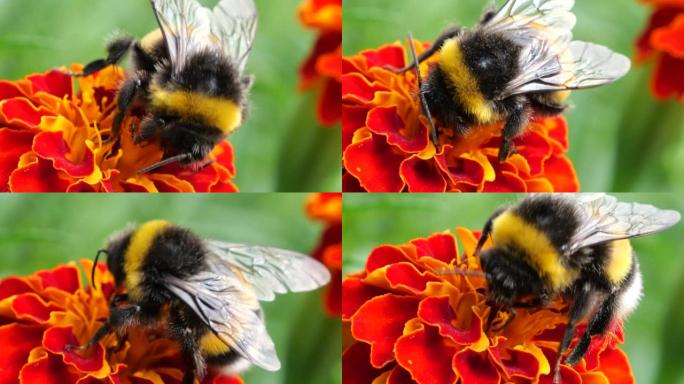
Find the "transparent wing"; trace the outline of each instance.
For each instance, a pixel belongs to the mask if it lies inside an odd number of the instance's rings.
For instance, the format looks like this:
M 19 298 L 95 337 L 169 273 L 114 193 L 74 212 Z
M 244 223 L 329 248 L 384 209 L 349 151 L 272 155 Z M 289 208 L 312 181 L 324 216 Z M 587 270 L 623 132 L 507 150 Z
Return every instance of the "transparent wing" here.
M 276 353 L 274 344 L 267 331 L 264 323 L 258 314 L 260 310 L 258 303 L 250 290 L 245 289 L 238 276 L 232 274 L 226 275 L 218 274 L 213 271 L 205 271 L 188 278 L 182 279 L 169 275 L 164 277 L 167 288 L 194 311 L 206 325 L 210 327 L 219 338 L 230 348 L 252 363 L 267 370 L 274 371 L 279 370 L 281 365 Z
M 531 29 L 543 30 L 556 36 L 562 41 L 570 41 L 572 37 L 572 29 L 576 22 L 576 18 L 571 11 L 574 5 L 574 0 L 508 0 L 483 27 L 492 32 L 503 32 L 524 40 L 532 37 Z
M 581 224 L 571 240 L 563 250 L 564 254 L 571 255 L 581 248 L 605 242 L 635 237 L 649 234 L 666 229 L 678 223 L 680 219 L 680 214 L 672 210 L 662 210 L 650 205 L 644 204 L 619 202 L 615 197 L 604 194 L 578 194 L 576 195 L 567 195 L 566 198 L 571 199 L 577 206 Z
M 500 98 L 504 98 L 523 93 L 543 91 L 571 90 L 598 86 L 615 81 L 627 73 L 632 63 L 624 56 L 613 52 L 608 48 L 590 43 L 572 40 L 572 32 L 576 19 L 571 11 L 575 0 L 509 0 L 496 14 L 491 20 L 481 26 L 485 31 L 501 33 L 521 47 L 519 66 L 520 75 L 510 81 Z
M 612 82 L 622 77 L 629 71 L 631 64 L 630 60 L 623 55 L 614 52 L 606 47 L 588 42 L 574 41 L 567 44 L 558 41 L 536 40 L 525 47 L 521 56 L 521 68 L 520 75 L 511 81 L 501 97 L 505 97 L 529 92 L 542 91 L 573 90 L 594 87 Z
M 240 274 L 253 288 L 258 299 L 262 301 L 270 301 L 274 299 L 276 294 L 281 294 L 289 291 L 296 292 L 313 290 L 328 283 L 330 279 L 330 274 L 326 267 L 311 257 L 294 251 L 275 248 L 209 240 L 206 243 L 207 249 L 220 261 L 215 264 L 226 271 Z
M 150 0 L 165 41 L 167 46 L 170 60 L 174 72 L 178 73 L 184 66 L 187 58 L 193 53 L 216 44 L 216 39 L 212 37 L 212 12 L 201 5 L 195 0 Z
M 243 72 L 255 38 L 258 22 L 257 10 L 253 0 L 221 0 L 212 11 L 212 34 L 221 41 L 221 46 L 228 57 L 232 58 L 240 71 Z

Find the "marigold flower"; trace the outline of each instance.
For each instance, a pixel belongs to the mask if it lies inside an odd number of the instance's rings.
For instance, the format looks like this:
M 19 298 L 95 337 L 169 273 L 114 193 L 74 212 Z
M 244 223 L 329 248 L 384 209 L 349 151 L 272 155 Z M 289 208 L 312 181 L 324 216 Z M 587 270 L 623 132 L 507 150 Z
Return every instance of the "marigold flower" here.
M 565 330 L 567 305 L 559 297 L 547 308 L 535 310 L 518 309 L 516 318 L 500 332 L 484 330 L 490 309 L 486 302 L 486 282 L 483 277 L 451 273 L 456 268 L 463 270 L 481 270 L 478 259 L 472 256 L 479 234 L 463 228 L 456 228 L 456 235 L 449 232 L 438 233 L 399 245 L 383 245 L 372 249 L 363 271 L 349 276 L 343 281 L 342 320 L 350 336 L 343 354 L 343 376 L 346 383 L 417 383 L 421 384 L 474 383 L 551 383 L 558 346 Z M 627 356 L 617 345 L 623 342 L 622 324 L 615 324 L 613 330 L 603 337 L 594 337 L 587 355 L 574 367 L 561 365 L 562 383 L 634 383 Z M 508 314 L 499 313 L 495 323 L 506 321 Z M 586 322 L 578 327 L 577 335 L 584 334 Z
M 52 70 L 42 74 L 34 74 L 17 81 L 0 81 L 0 190 L 19 192 L 109 192 L 113 191 L 156 192 L 235 192 L 238 188 L 230 182 L 235 175 L 232 145 L 226 140 L 215 148 L 212 155 L 217 162 L 197 172 L 173 164 L 146 174 L 137 174 L 137 171 L 160 160 L 163 153 L 157 144 L 151 144 L 143 147 L 133 143 L 126 127 L 139 123 L 139 116 L 129 116 L 124 121 L 121 141 L 102 139 L 111 129 L 116 108 L 116 91 L 125 74 L 119 67 L 111 66 L 93 75 L 74 79 L 63 70 Z M 82 65 L 72 65 L 72 71 L 82 71 Z
M 343 58 L 342 134 L 343 146 L 343 187 L 345 191 L 391 192 L 496 191 L 577 191 L 579 186 L 573 165 L 565 154 L 568 149 L 568 128 L 564 117 L 535 118 L 529 124 L 524 135 L 513 140 L 518 151 L 501 164 L 497 159 L 502 123 L 478 127 L 464 137 L 457 136 L 451 128 L 437 125 L 440 135 L 440 148 L 437 152 L 429 137 L 429 124 L 423 114 L 416 95 L 417 79 L 413 71 L 398 75 L 386 67 L 403 68 L 406 64 L 406 51 L 399 42 Z M 438 54 L 421 64 L 422 74 L 438 60 Z M 428 43 L 415 43 L 418 53 L 423 52 Z
M 306 205 L 306 210 L 309 217 L 316 220 L 323 222 L 326 226 L 321 236 L 318 244 L 312 255 L 318 260 L 327 266 L 331 274 L 331 280 L 325 289 L 325 308 L 328 314 L 334 316 L 339 316 L 341 312 L 342 252 L 341 246 L 342 238 L 342 193 L 317 193 L 309 196 Z
M 183 365 L 178 344 L 164 337 L 162 332 L 130 328 L 127 343 L 119 348 L 116 336 L 110 335 L 104 338 L 89 355 L 83 355 L 68 349 L 67 345 L 84 345 L 109 315 L 108 303 L 115 290 L 114 279 L 104 264 L 98 264 L 95 275 L 98 290 L 82 286 L 81 270 L 72 262 L 49 270 L 41 271 L 26 277 L 10 277 L 0 280 L 0 337 L 3 341 L 0 356 L 4 366 L 0 370 L 0 383 L 44 383 L 48 384 L 89 383 L 125 383 L 148 384 L 179 383 L 183 376 Z M 206 384 L 242 384 L 242 378 L 217 376 L 212 373 L 202 381 Z M 81 260 L 82 269 L 89 272 L 94 264 L 89 260 Z
M 672 97 L 684 102 L 684 0 L 641 0 L 655 7 L 648 25 L 636 42 L 637 53 L 636 62 L 643 62 L 650 59 L 654 60 L 656 67 L 651 82 L 652 91 L 656 98 L 662 100 Z
M 306 90 L 316 87 L 320 92 L 317 109 L 318 121 L 325 126 L 330 126 L 338 122 L 341 116 L 340 100 L 341 96 L 341 81 L 342 73 L 341 69 L 342 47 L 342 0 L 304 0 L 298 11 L 300 21 L 304 26 L 317 30 L 319 34 L 313 49 L 309 56 L 302 64 L 299 71 L 300 75 L 299 89 Z

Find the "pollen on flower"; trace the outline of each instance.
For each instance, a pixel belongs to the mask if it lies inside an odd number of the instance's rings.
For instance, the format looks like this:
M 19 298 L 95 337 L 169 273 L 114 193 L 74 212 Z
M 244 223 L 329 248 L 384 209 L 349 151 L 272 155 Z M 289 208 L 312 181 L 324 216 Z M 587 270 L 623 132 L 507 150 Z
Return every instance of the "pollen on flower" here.
M 567 303 L 558 297 L 546 308 L 517 310 L 517 317 L 500 331 L 486 330 L 486 323 L 491 309 L 486 302 L 486 282 L 483 277 L 446 272 L 455 270 L 481 271 L 478 258 L 472 256 L 480 233 L 457 227 L 455 234 L 448 231 L 396 245 L 387 244 L 376 247 L 369 253 L 364 270 L 346 277 L 342 284 L 342 316 L 344 332 L 343 375 L 348 384 L 433 383 L 551 383 L 553 365 L 566 323 Z M 619 322 L 606 336 L 593 338 L 587 355 L 576 366 L 561 365 L 562 383 L 608 382 L 629 384 L 634 382 L 629 361 L 619 345 L 625 340 Z M 507 322 L 507 314 L 499 313 L 493 325 Z M 578 336 L 585 331 L 586 323 L 580 323 Z
M 231 181 L 235 175 L 233 148 L 227 140 L 215 147 L 211 155 L 216 161 L 199 172 L 173 164 L 150 173 L 138 174 L 139 170 L 160 160 L 164 154 L 157 142 L 144 146 L 133 143 L 128 127 L 139 125 L 140 115 L 136 114 L 125 118 L 120 141 L 109 138 L 116 108 L 116 92 L 125 75 L 121 68 L 110 66 L 90 76 L 73 79 L 65 69 L 30 75 L 18 81 L 0 81 L 0 190 L 18 192 L 195 192 L 234 192 L 238 189 Z M 83 65 L 73 65 L 70 70 L 77 72 L 82 71 Z
M 79 353 L 69 346 L 85 344 L 109 315 L 109 302 L 115 291 L 114 278 L 102 263 L 94 270 L 98 289 L 93 291 L 91 283 L 84 287 L 80 268 L 73 262 L 50 270 L 40 271 L 25 277 L 10 277 L 0 280 L 0 338 L 5 341 L 0 351 L 3 367 L 0 371 L 0 383 L 82 383 L 89 382 L 157 384 L 170 383 L 180 383 L 183 376 L 183 365 L 178 344 L 166 337 L 163 329 L 145 329 L 129 328 L 126 344 L 120 347 L 116 335 L 107 336 L 89 353 Z M 203 380 L 201 384 L 243 384 L 242 378 L 222 376 L 212 373 Z M 93 263 L 89 260 L 82 260 L 81 265 L 89 280 Z
M 572 163 L 566 155 L 568 148 L 568 125 L 562 116 L 548 118 L 536 117 L 531 120 L 523 135 L 514 140 L 516 152 L 503 162 L 497 160 L 502 123 L 477 127 L 464 136 L 456 133 L 453 128 L 437 124 L 439 149 L 431 142 L 428 122 L 423 113 L 417 97 L 417 78 L 412 70 L 399 75 L 391 69 L 406 66 L 407 50 L 398 42 L 343 58 L 342 71 L 342 113 L 343 167 L 343 187 L 345 191 L 392 192 L 431 192 L 458 191 L 471 192 L 578 191 L 579 183 Z M 421 73 L 426 73 L 439 59 L 438 53 L 420 65 Z M 430 44 L 415 42 L 418 55 Z

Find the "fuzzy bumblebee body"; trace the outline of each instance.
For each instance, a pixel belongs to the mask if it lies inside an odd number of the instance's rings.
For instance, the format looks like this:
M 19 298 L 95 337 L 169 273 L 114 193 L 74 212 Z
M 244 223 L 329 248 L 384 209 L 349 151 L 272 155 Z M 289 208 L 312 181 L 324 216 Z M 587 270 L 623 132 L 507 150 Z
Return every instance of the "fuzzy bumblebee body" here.
M 478 25 L 468 30 L 459 27 L 447 29 L 432 45 L 400 73 L 418 65 L 416 65 L 439 51 L 439 62 L 431 67 L 424 83 L 418 70 L 419 94 L 425 111 L 443 125 L 462 135 L 475 126 L 504 120 L 499 158 L 502 162 L 513 150 L 511 140 L 522 133 L 529 119 L 535 116 L 552 116 L 562 113 L 567 107 L 566 101 L 570 90 L 597 86 L 617 80 L 629 71 L 630 63 L 627 58 L 599 45 L 578 41 L 571 41 L 575 17 L 571 12 L 575 0 L 509 0 L 497 11 L 487 12 Z M 431 124 L 433 141 L 438 145 L 438 134 Z
M 121 232 L 112 238 L 104 251 L 108 255 L 107 266 L 114 276 L 118 289 L 126 292 L 112 299 L 109 318 L 83 349 L 93 346 L 103 337 L 113 331 L 123 340 L 127 328 L 132 326 L 157 327 L 163 322 L 170 338 L 178 342 L 187 369 L 182 383 L 189 384 L 197 377 L 202 379 L 207 367 L 229 374 L 238 374 L 253 364 L 271 371 L 281 368 L 274 344 L 266 330 L 260 301 L 272 301 L 277 293 L 308 291 L 326 284 L 331 278 L 326 268 L 309 256 L 286 250 L 202 239 L 190 231 L 162 220 L 155 220 Z
M 570 195 L 537 194 L 524 199 L 516 205 L 503 208 L 494 213 L 486 223 L 476 249 L 488 283 L 488 301 L 492 307 L 488 322 L 492 322 L 500 310 L 507 311 L 512 315 L 504 326 L 514 318 L 516 307 L 543 308 L 556 296 L 564 296 L 571 302 L 565 335 L 559 347 L 554 378 L 555 384 L 560 380 L 559 371 L 561 355 L 568 347 L 574 335 L 574 327 L 580 320 L 589 319 L 588 329 L 565 362 L 572 365 L 582 358 L 586 352 L 592 336 L 605 333 L 614 319 L 622 319 L 635 309 L 641 296 L 642 282 L 637 259 L 630 243 L 630 238 L 663 230 L 677 223 L 681 217 L 678 212 L 660 210 L 648 205 L 622 203 L 610 196 L 600 194 Z M 489 238 L 492 246 L 480 252 Z
M 212 10 L 203 7 L 195 0 L 150 0 L 160 28 L 151 32 L 139 41 L 127 36 L 114 39 L 107 45 L 108 57 L 88 64 L 83 71 L 84 76 L 120 61 L 129 50 L 132 56 L 133 74 L 122 85 L 117 96 L 118 109 L 114 120 L 111 137 L 118 138 L 124 117 L 136 105 L 143 107 L 146 113 L 139 126 L 129 126 L 134 142 L 140 144 L 157 141 L 165 153 L 162 161 L 140 170 L 142 174 L 169 163 L 201 164 L 217 144 L 241 125 L 248 106 L 248 94 L 253 78 L 244 74 L 244 67 L 255 36 L 257 20 L 256 8 L 252 0 L 223 0 Z

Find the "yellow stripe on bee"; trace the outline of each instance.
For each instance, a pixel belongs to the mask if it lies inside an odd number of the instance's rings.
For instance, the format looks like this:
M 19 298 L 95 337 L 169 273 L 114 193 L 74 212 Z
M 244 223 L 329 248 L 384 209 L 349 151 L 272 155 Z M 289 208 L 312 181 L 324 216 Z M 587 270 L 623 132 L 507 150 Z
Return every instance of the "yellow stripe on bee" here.
M 447 75 L 450 81 L 456 89 L 458 100 L 454 101 L 463 103 L 467 111 L 478 119 L 479 123 L 487 123 L 491 122 L 496 118 L 496 114 L 481 92 L 476 79 L 465 63 L 459 42 L 455 39 L 450 39 L 445 42 L 440 51 L 440 57 L 439 66 Z
M 632 253 L 632 248 L 628 239 L 615 241 L 610 243 L 609 257 L 605 266 L 605 273 L 607 277 L 613 284 L 617 284 L 624 280 L 631 270 L 633 260 Z
M 140 41 L 140 45 L 144 51 L 148 52 L 148 53 L 152 51 L 155 46 L 159 41 L 163 39 L 163 34 L 161 29 L 156 29 L 143 37 Z
M 126 276 L 126 285 L 128 289 L 128 294 L 134 299 L 139 298 L 142 294 L 139 285 L 142 278 L 142 265 L 155 239 L 163 230 L 171 225 L 169 222 L 161 220 L 153 220 L 145 223 L 139 226 L 132 234 L 129 245 L 124 256 L 124 269 Z
M 506 211 L 496 218 L 493 223 L 492 238 L 495 246 L 504 246 L 511 245 L 522 250 L 529 258 L 528 262 L 539 272 L 542 278 L 547 280 L 554 290 L 559 291 L 569 286 L 575 279 L 576 273 L 563 265 L 560 255 L 546 235 L 531 224 L 524 220 L 512 211 Z
M 240 126 L 242 119 L 242 112 L 240 107 L 233 101 L 222 98 L 208 96 L 197 92 L 177 91 L 169 91 L 162 89 L 156 85 L 151 86 L 152 102 L 152 106 L 158 109 L 171 111 L 175 114 L 181 117 L 186 116 L 194 116 L 211 126 L 215 127 L 225 134 L 230 134 Z
M 213 333 L 213 332 L 209 331 L 200 338 L 199 347 L 205 355 L 210 356 L 216 356 L 228 353 L 230 349 L 226 343 Z

